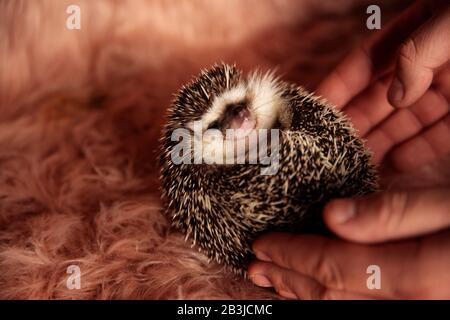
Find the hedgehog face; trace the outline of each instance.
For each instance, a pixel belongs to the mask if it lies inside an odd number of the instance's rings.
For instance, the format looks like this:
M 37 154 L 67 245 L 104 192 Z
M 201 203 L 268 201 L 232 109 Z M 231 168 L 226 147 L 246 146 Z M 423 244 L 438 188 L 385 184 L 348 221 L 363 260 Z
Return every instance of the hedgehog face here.
M 217 129 L 223 132 L 227 129 L 243 130 L 260 129 L 273 129 L 277 122 L 279 111 L 284 103 L 281 97 L 281 92 L 275 80 L 271 74 L 262 75 L 258 73 L 254 73 L 247 78 L 239 78 L 235 86 L 227 88 L 213 98 L 211 103 L 201 116 L 202 125 L 204 130 L 211 129 Z M 188 126 L 193 124 L 191 121 Z
M 224 154 L 227 140 L 243 139 L 254 131 L 261 129 L 273 129 L 279 125 L 279 115 L 286 103 L 282 97 L 282 84 L 270 73 L 255 72 L 244 78 L 234 67 L 226 65 L 213 67 L 210 71 L 203 73 L 195 80 L 183 89 L 177 104 L 179 114 L 185 114 L 184 121 L 177 124 L 193 132 L 199 122 L 202 136 L 201 143 L 206 154 Z M 247 153 L 252 146 L 247 146 Z M 194 97 L 196 99 L 188 99 Z

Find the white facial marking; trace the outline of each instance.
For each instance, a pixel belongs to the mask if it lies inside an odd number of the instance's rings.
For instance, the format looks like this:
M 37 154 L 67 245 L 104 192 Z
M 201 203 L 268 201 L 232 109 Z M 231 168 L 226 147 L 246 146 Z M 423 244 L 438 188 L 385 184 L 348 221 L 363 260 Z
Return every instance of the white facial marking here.
M 280 89 L 277 84 L 277 80 L 272 73 L 267 73 L 263 75 L 259 73 L 253 73 L 246 80 L 234 87 L 228 89 L 214 99 L 211 106 L 201 119 L 200 118 L 204 133 L 212 123 L 220 119 L 224 115 L 226 107 L 232 104 L 238 104 L 247 101 L 249 110 L 252 118 L 244 124 L 246 125 L 251 124 L 255 128 L 246 128 L 249 132 L 253 129 L 269 129 L 273 128 L 278 118 L 279 112 L 283 105 Z M 206 155 L 217 154 L 220 158 L 224 153 L 224 141 L 219 141 L 217 134 L 212 133 L 211 135 L 207 135 L 203 142 L 203 150 L 207 150 Z M 187 127 L 193 128 L 193 123 L 189 123 Z

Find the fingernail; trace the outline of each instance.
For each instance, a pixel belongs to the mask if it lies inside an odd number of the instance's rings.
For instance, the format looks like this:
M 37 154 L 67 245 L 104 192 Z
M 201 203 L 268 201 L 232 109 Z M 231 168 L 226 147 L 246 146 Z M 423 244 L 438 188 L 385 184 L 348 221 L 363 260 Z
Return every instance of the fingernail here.
M 399 102 L 403 99 L 404 93 L 404 88 L 400 80 L 396 77 L 393 80 L 388 92 L 388 97 L 390 101 Z
M 356 214 L 356 210 L 354 201 L 345 199 L 342 200 L 336 200 L 332 208 L 332 216 L 335 223 L 342 224 L 347 222 L 353 218 Z
M 296 295 L 291 292 L 282 290 L 281 290 L 277 292 L 279 293 L 278 294 L 283 297 L 289 299 L 298 299 Z
M 262 261 L 268 262 L 272 262 L 272 260 L 268 255 L 263 252 L 259 251 L 255 251 L 255 255 L 257 258 L 258 259 Z
M 265 276 L 261 274 L 257 274 L 250 276 L 250 280 L 256 285 L 262 287 L 272 287 L 272 285 L 269 279 Z

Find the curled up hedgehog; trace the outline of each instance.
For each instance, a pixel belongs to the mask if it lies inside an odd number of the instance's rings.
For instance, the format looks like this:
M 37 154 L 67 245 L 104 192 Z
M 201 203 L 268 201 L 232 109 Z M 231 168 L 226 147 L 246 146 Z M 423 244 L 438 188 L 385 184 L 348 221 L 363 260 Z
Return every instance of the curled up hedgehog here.
M 245 274 L 248 264 L 252 258 L 251 245 L 256 237 L 269 231 L 312 232 L 322 232 L 321 210 L 324 204 L 332 198 L 366 194 L 375 190 L 377 186 L 375 169 L 370 163 L 370 156 L 348 120 L 324 100 L 307 92 L 302 88 L 282 81 L 269 72 L 264 74 L 255 72 L 247 76 L 233 66 L 221 64 L 204 71 L 179 91 L 169 112 L 162 139 L 161 172 L 163 195 L 168 215 L 176 228 L 180 229 L 203 252 L 210 258 L 226 265 L 239 274 Z

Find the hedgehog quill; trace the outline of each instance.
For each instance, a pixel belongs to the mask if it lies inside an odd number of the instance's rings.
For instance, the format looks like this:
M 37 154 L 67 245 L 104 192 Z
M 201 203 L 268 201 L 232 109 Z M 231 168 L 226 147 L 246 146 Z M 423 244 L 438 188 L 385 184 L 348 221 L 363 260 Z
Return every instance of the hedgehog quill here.
M 377 189 L 377 174 L 370 162 L 370 156 L 349 121 L 326 101 L 309 93 L 302 88 L 281 80 L 272 73 L 254 72 L 246 76 L 234 66 L 219 64 L 205 71 L 181 88 L 168 112 L 168 119 L 163 131 L 161 161 L 162 196 L 166 204 L 167 215 L 171 217 L 173 226 L 181 230 L 194 245 L 211 259 L 224 264 L 236 273 L 245 275 L 248 264 L 252 260 L 251 244 L 257 236 L 268 231 L 317 232 L 323 229 L 320 212 L 324 204 L 332 198 L 367 194 Z

